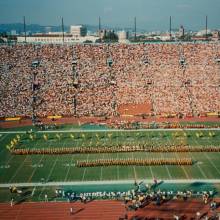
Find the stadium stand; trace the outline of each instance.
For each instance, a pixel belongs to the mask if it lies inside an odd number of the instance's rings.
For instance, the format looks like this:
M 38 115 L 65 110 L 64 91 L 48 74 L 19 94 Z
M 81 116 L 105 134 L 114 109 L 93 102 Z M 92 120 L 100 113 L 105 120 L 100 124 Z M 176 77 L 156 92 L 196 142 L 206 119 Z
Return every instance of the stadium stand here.
M 49 115 L 76 116 L 106 116 L 121 115 L 118 110 L 129 104 L 135 106 L 145 104 L 146 108 L 144 113 L 152 115 L 181 115 L 182 117 L 195 116 L 219 112 L 220 108 L 219 73 L 219 64 L 215 59 L 220 56 L 219 44 L 210 43 L 188 43 L 184 44 L 145 44 L 77 45 L 0 45 L 0 85 L 0 117 L 33 116 L 33 110 L 38 117 L 45 117 Z M 31 65 L 36 63 L 39 65 Z

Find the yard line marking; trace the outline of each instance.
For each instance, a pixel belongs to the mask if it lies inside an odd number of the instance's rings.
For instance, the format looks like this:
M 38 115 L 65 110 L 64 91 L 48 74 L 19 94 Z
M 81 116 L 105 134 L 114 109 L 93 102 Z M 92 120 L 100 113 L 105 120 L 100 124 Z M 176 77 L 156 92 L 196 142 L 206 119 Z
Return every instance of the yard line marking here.
M 213 163 L 208 155 L 208 153 L 203 152 L 203 153 L 206 157 L 210 163 L 216 170 L 220 175 L 220 171 L 219 170 L 214 163 Z M 197 145 L 199 145 L 198 141 L 195 139 L 194 138 L 194 143 L 195 141 Z M 210 141 L 209 140 L 209 142 L 210 142 Z
M 204 178 L 208 179 L 208 178 L 202 169 L 197 162 L 196 165 L 199 169 Z M 192 153 L 190 151 L 189 153 L 191 156 L 194 161 L 196 159 L 194 158 Z
M 219 171 L 215 165 L 213 163 L 208 157 L 206 154 L 205 152 L 205 154 L 208 159 L 208 160 L 212 166 L 216 169 L 219 174 Z M 198 141 L 195 139 L 193 139 L 196 144 L 199 145 Z M 203 154 L 204 154 L 204 153 L 203 152 Z M 213 165 L 214 165 L 215 166 L 213 166 Z
M 169 178 L 172 179 L 171 173 L 170 172 L 166 164 L 165 167 L 167 171 Z M 163 159 L 163 154 L 160 152 L 161 159 Z
M 136 182 L 137 180 L 137 176 L 135 166 L 133 166 L 134 176 Z
M 84 168 L 83 177 L 82 176 L 82 181 L 84 181 L 85 174 L 86 172 L 86 168 Z
M 67 170 L 64 180 L 65 182 L 67 178 L 70 171 L 71 165 L 72 167 L 72 163 L 74 156 L 75 155 L 71 155 L 71 158 L 68 169 Z M 66 139 L 63 143 L 62 147 L 65 147 L 65 144 L 67 140 Z
M 24 160 L 23 161 L 17 169 L 13 176 L 10 178 L 9 182 L 11 183 L 14 178 L 15 178 L 19 171 L 23 166 L 28 156 L 29 155 L 26 155 Z
M 9 164 L 12 159 L 13 159 L 15 155 L 11 155 L 9 159 L 6 164 L 7 166 Z
M 31 194 L 32 198 L 34 194 L 36 189 L 36 185 L 33 189 L 32 193 Z
M 53 164 L 52 168 L 51 168 L 48 176 L 46 180 L 46 182 L 48 182 L 50 178 L 50 176 L 51 176 L 57 162 L 59 157 L 59 154 L 58 156 L 57 154 L 56 159 Z M 51 141 L 48 146 L 49 148 L 51 143 Z
M 154 175 L 152 170 L 152 166 L 146 166 L 145 165 L 146 171 L 148 167 L 149 168 L 152 178 L 153 179 L 154 179 Z M 146 151 L 145 153 L 147 158 L 148 158 L 148 155 Z
M 146 169 L 149 167 L 152 178 L 153 180 L 154 178 L 154 174 L 153 173 L 152 166 L 146 166 L 145 165 Z M 147 134 L 148 138 L 147 137 L 149 143 L 149 138 L 150 140 L 149 135 L 150 134 Z M 148 158 L 148 154 L 149 153 L 145 152 L 147 158 Z
M 38 166 L 42 161 L 44 157 L 44 153 L 41 158 L 38 162 L 37 165 L 32 172 L 28 180 L 28 182 L 30 182 L 38 167 Z
M 167 165 L 165 165 L 165 167 L 167 171 L 169 178 L 172 179 L 172 177 Z M 161 151 L 160 154 L 161 159 L 163 159 L 163 155 Z M 164 134 L 164 130 L 163 133 L 161 134 Z M 168 140 L 169 142 L 169 137 Z M 163 137 L 164 137 L 164 136 L 163 135 Z M 166 136 L 166 138 L 167 138 L 167 137 Z
M 184 173 L 188 180 L 189 178 L 190 180 L 188 173 L 186 171 L 185 167 L 181 165 L 182 170 L 183 168 Z M 179 159 L 179 157 L 177 153 L 175 151 L 176 158 Z
M 210 142 L 211 145 L 212 143 L 210 140 L 210 139 L 207 140 Z M 220 154 L 220 152 L 217 153 Z M 217 167 L 216 168 L 219 170 Z
M 103 170 L 103 166 L 101 167 L 100 176 L 100 180 L 102 180 L 103 176 L 103 172 L 102 174 Z M 104 155 L 106 154 L 103 154 L 103 158 L 101 159 L 104 159 Z
M 44 183 L 45 187 L 44 185 L 38 197 L 38 200 L 40 200 L 42 194 L 45 189 L 46 185 Z
M 149 166 L 152 178 L 153 179 L 154 179 L 154 175 L 152 170 L 152 166 Z
M 117 164 L 117 178 L 119 181 L 119 166 Z M 117 152 L 117 158 L 118 160 L 118 156 L 119 156 Z
M 64 181 L 66 181 L 67 178 L 69 174 L 71 165 L 74 157 L 74 155 L 72 155 L 69 167 L 68 168 Z
M 49 174 L 48 177 L 46 181 L 48 182 L 50 178 L 50 176 L 51 176 L 57 162 L 59 155 L 57 155 L 55 162 L 54 162 Z
M 84 179 L 87 167 L 85 167 L 84 170 L 83 174 L 82 181 L 84 181 Z M 88 160 L 90 153 L 89 155 L 88 153 L 86 161 L 87 160 L 88 162 Z
M 6 134 L 4 135 L 2 136 L 4 137 L 1 137 L 0 141 L 2 141 L 10 134 Z M 4 150 L 7 150 L 5 146 L 4 148 L 2 144 L 0 151 L 1 154 Z
M 219 170 L 214 163 L 213 163 L 208 155 L 209 154 L 204 153 L 204 151 L 203 154 L 205 154 L 205 155 L 209 161 L 216 170 L 218 173 L 219 175 L 220 173 L 220 171 Z
M 187 174 L 186 170 L 184 166 L 180 166 L 182 169 L 184 173 L 188 180 L 189 178 L 190 180 L 188 173 Z M 175 152 L 175 156 L 178 160 L 179 158 L 179 157 L 177 153 L 178 152 Z M 167 137 L 167 138 L 169 142 L 171 146 L 172 144 L 170 140 L 171 139 Z M 184 132 L 184 131 L 183 130 L 183 132 Z
M 3 135 L 0 139 L 0 141 L 4 141 L 2 140 L 4 139 L 10 134 L 7 134 Z
M 137 175 L 136 170 L 134 165 L 133 168 L 135 181 L 137 180 Z M 134 161 L 134 155 L 132 151 L 132 158 Z

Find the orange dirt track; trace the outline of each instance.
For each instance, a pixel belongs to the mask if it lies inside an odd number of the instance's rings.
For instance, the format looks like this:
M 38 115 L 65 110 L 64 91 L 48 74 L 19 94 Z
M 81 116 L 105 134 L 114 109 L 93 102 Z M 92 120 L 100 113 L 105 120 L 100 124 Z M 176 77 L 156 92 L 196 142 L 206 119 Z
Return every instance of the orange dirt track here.
M 116 201 L 92 201 L 85 204 L 78 202 L 73 203 L 61 202 L 52 202 L 30 203 L 24 203 L 16 205 L 15 204 L 12 208 L 8 202 L 8 204 L 4 203 L 0 204 L 0 220 L 10 220 L 14 219 L 19 220 L 115 220 L 124 215 L 125 212 L 125 208 L 122 202 Z M 70 210 L 71 206 L 73 209 L 73 215 L 70 214 Z
M 62 202 L 52 202 L 30 203 L 23 203 L 15 205 L 12 208 L 9 203 L 0 203 L 0 219 L 5 220 L 10 220 L 14 219 L 19 220 L 117 220 L 125 216 L 125 206 L 122 202 L 116 201 L 108 201 L 94 201 L 83 204 L 79 202 L 72 203 Z M 135 215 L 138 220 L 161 218 L 159 219 L 173 219 L 174 214 L 179 216 L 186 217 L 181 219 L 196 219 L 196 212 L 200 212 L 202 215 L 206 214 L 210 217 L 214 212 L 210 210 L 209 205 L 205 205 L 201 200 L 188 200 L 190 201 L 177 200 L 175 201 L 173 200 L 158 206 L 153 203 L 148 205 L 143 208 L 136 211 L 128 211 L 128 219 L 132 220 Z M 71 206 L 73 209 L 73 215 L 70 214 L 70 210 Z M 220 211 L 219 207 L 216 211 Z
M 145 104 L 135 104 L 137 105 L 131 104 L 124 104 L 119 106 L 118 111 L 120 114 L 121 115 L 135 115 L 146 114 L 151 113 L 151 108 L 152 108 L 151 104 L 147 103 L 143 103 Z
M 196 212 L 200 212 L 201 216 L 206 216 L 206 215 L 210 217 L 212 216 L 213 212 L 210 208 L 210 204 L 205 205 L 201 200 L 194 200 L 196 199 L 188 201 L 178 200 L 173 200 L 165 203 L 159 206 L 156 206 L 158 205 L 152 203 L 141 209 L 140 209 L 133 213 L 129 213 L 129 219 L 134 219 L 132 218 L 136 217 L 136 220 L 141 220 L 158 218 L 167 219 L 165 220 L 171 219 L 169 220 L 174 219 L 174 215 L 178 215 L 181 219 L 199 219 L 197 218 L 196 217 Z M 214 211 L 220 211 L 220 208 Z

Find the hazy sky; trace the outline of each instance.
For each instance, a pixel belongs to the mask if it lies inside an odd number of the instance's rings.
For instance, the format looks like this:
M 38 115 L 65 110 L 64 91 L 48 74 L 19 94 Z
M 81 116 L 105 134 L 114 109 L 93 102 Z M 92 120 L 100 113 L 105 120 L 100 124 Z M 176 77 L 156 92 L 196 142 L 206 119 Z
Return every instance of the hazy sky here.
M 169 16 L 173 16 L 173 26 L 178 28 L 181 23 L 187 29 L 203 29 L 205 24 L 205 15 L 208 15 L 208 23 L 210 28 L 220 28 L 220 0 L 0 0 L 0 23 L 7 23 L 22 22 L 22 16 L 25 15 L 28 24 L 56 25 L 60 24 L 60 17 L 63 16 L 65 25 L 76 24 L 89 24 L 93 25 L 98 23 L 98 16 L 101 16 L 102 24 L 120 27 L 133 27 L 133 17 L 137 15 L 137 23 L 138 27 L 148 30 L 164 30 L 168 29 L 169 23 Z

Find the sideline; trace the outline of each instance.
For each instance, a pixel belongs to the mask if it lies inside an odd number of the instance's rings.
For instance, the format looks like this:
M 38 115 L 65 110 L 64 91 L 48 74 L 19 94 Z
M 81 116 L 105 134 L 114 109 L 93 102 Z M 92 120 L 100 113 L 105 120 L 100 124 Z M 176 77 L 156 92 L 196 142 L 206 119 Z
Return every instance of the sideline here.
M 85 132 L 92 132 L 90 133 L 97 132 L 139 132 L 146 131 L 144 132 L 151 131 L 209 131 L 211 130 L 216 131 L 220 131 L 220 128 L 171 128 L 163 129 L 160 128 L 156 129 L 125 129 L 127 130 L 119 129 L 108 129 L 88 130 L 77 129 L 63 130 L 57 130 L 39 131 L 34 132 L 37 133 L 65 133 L 76 132 L 80 133 Z M 0 134 L 24 134 L 28 131 L 0 131 Z
M 134 184 L 135 180 L 118 180 L 112 181 L 107 180 L 109 181 L 89 181 L 83 182 L 85 181 L 64 182 L 51 182 L 43 183 L 39 182 L 27 183 L 14 183 L 0 184 L 0 188 L 4 188 L 12 186 L 19 187 L 36 187 L 55 186 L 77 186 L 96 185 L 110 185 L 115 184 L 113 185 L 120 184 Z M 175 184 L 182 183 L 220 183 L 220 179 L 172 179 L 174 180 L 168 179 L 162 179 L 157 181 L 161 181 L 164 183 L 177 183 Z M 153 183 L 153 179 L 148 179 L 142 180 L 144 179 L 138 179 L 137 182 L 152 183 Z

